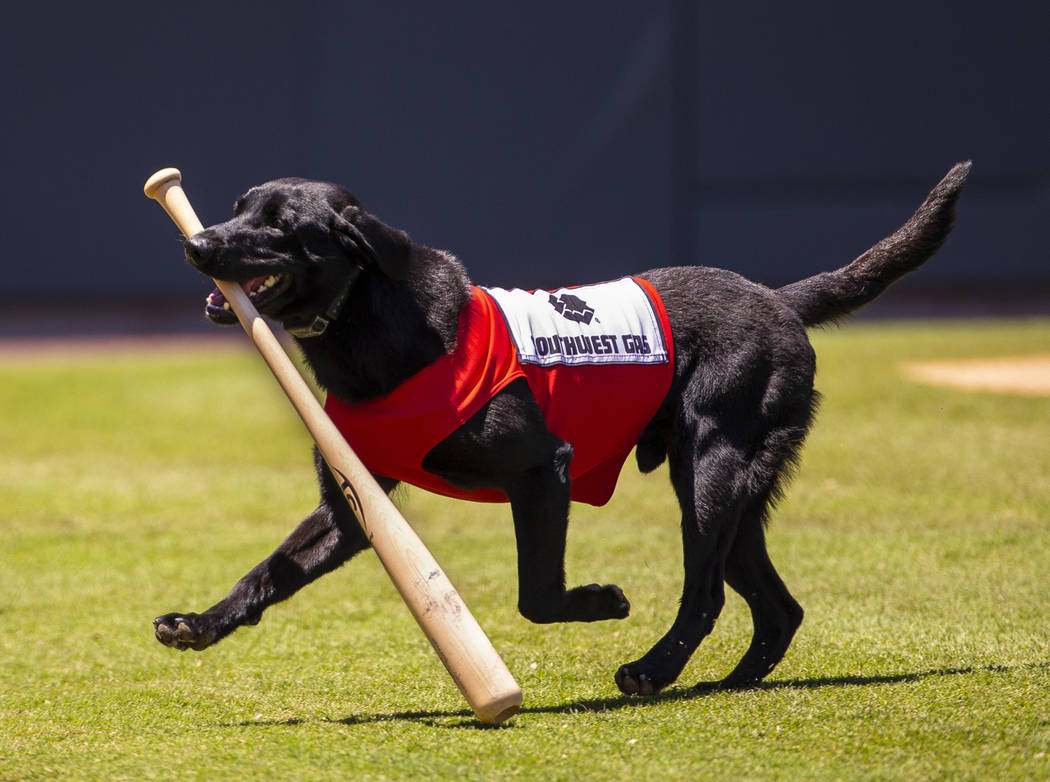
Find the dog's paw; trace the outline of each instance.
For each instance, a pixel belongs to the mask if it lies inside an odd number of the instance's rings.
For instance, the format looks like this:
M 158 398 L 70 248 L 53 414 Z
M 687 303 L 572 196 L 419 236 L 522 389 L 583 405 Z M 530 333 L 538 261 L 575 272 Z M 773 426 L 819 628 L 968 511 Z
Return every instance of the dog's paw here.
M 623 694 L 648 696 L 653 694 L 657 691 L 647 673 L 634 670 L 632 665 L 623 665 L 617 671 L 614 677 L 617 686 Z
M 620 587 L 614 584 L 600 585 L 596 583 L 578 587 L 568 591 L 567 596 L 570 605 L 578 617 L 577 621 L 597 621 L 609 619 L 622 619 L 628 617 L 630 610 L 630 604 Z
M 629 615 L 630 605 L 619 586 L 610 584 L 604 585 L 590 584 L 568 590 L 556 596 L 538 597 L 530 594 L 519 600 L 519 610 L 524 617 L 535 623 L 574 622 L 587 622 L 611 619 L 622 619 Z
M 215 641 L 218 635 L 217 630 L 204 616 L 192 613 L 180 613 L 176 612 L 157 617 L 153 622 L 155 636 L 157 640 L 166 646 L 180 650 L 192 649 L 199 651 L 205 649 Z
M 653 667 L 640 660 L 620 667 L 614 677 L 616 683 L 621 692 L 626 695 L 651 696 L 673 681 L 673 677 L 669 679 Z
M 692 691 L 696 693 L 701 694 L 723 691 L 735 691 L 751 689 L 757 686 L 761 682 L 759 678 L 728 678 L 716 681 L 702 681 L 697 683 L 692 687 Z
M 686 645 L 673 641 L 669 643 L 661 642 L 642 658 L 620 667 L 614 677 L 617 685 L 621 692 L 627 695 L 652 696 L 670 684 L 678 678 L 689 658 Z

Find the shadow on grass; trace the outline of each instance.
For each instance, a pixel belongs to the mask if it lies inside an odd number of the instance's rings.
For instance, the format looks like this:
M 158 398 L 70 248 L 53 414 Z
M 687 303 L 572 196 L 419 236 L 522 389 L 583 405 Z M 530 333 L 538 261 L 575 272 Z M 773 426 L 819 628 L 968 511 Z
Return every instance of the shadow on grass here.
M 993 665 L 935 669 L 921 672 L 871 676 L 824 677 L 807 679 L 787 679 L 760 683 L 748 689 L 752 691 L 767 691 L 903 684 L 934 678 L 957 676 L 979 673 L 1009 673 L 1029 670 L 1050 669 L 1050 661 L 1016 666 L 999 666 Z M 691 688 L 671 688 L 651 697 L 621 696 L 602 698 L 580 699 L 556 705 L 524 707 L 519 714 L 567 714 L 596 713 L 628 708 L 642 707 L 668 702 L 682 702 L 718 694 L 727 694 L 743 690 L 725 690 L 714 684 L 701 684 Z M 360 714 L 326 721 L 347 726 L 376 724 L 388 722 L 416 722 L 433 727 L 481 730 L 505 730 L 517 727 L 513 720 L 499 725 L 488 725 L 480 722 L 469 709 L 454 710 L 433 710 L 405 711 L 382 714 Z M 303 724 L 305 720 L 293 718 L 285 720 L 269 721 L 251 720 L 233 724 L 226 723 L 224 727 L 294 726 Z

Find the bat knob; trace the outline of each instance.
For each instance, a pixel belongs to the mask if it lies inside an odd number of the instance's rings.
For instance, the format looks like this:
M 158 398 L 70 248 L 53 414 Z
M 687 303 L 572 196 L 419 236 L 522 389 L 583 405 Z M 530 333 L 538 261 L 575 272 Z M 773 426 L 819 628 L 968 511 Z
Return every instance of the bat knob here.
M 144 186 L 144 192 L 147 197 L 154 198 L 165 189 L 173 184 L 179 184 L 182 178 L 181 173 L 177 168 L 166 168 L 155 172 L 146 182 Z

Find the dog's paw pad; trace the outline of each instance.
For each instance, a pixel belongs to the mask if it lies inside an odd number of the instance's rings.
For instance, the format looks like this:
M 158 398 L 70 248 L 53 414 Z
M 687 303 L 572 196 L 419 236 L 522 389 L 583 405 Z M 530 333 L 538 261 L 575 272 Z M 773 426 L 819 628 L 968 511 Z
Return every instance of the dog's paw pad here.
M 619 668 L 614 677 L 617 685 L 621 692 L 627 695 L 652 696 L 657 690 L 653 682 L 647 674 L 634 671 L 628 664 Z
M 213 629 L 205 627 L 204 623 L 198 615 L 190 613 L 185 614 L 175 613 L 170 613 L 157 618 L 153 622 L 155 636 L 159 642 L 166 646 L 182 651 L 189 649 L 200 651 L 208 647 L 216 639 L 216 634 Z

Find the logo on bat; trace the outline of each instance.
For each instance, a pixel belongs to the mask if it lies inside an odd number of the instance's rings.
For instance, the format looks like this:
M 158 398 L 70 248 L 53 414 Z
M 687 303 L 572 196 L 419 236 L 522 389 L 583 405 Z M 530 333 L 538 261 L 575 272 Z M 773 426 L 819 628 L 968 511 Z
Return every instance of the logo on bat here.
M 339 480 L 340 484 L 340 488 L 352 511 L 357 517 L 369 540 L 371 541 L 373 536 L 368 527 L 362 504 L 356 490 L 347 477 L 336 468 L 329 465 L 332 471 Z
M 550 293 L 549 302 L 554 309 L 566 319 L 577 323 L 590 324 L 596 311 L 587 305 L 584 300 L 572 294 L 564 293 L 560 297 Z

